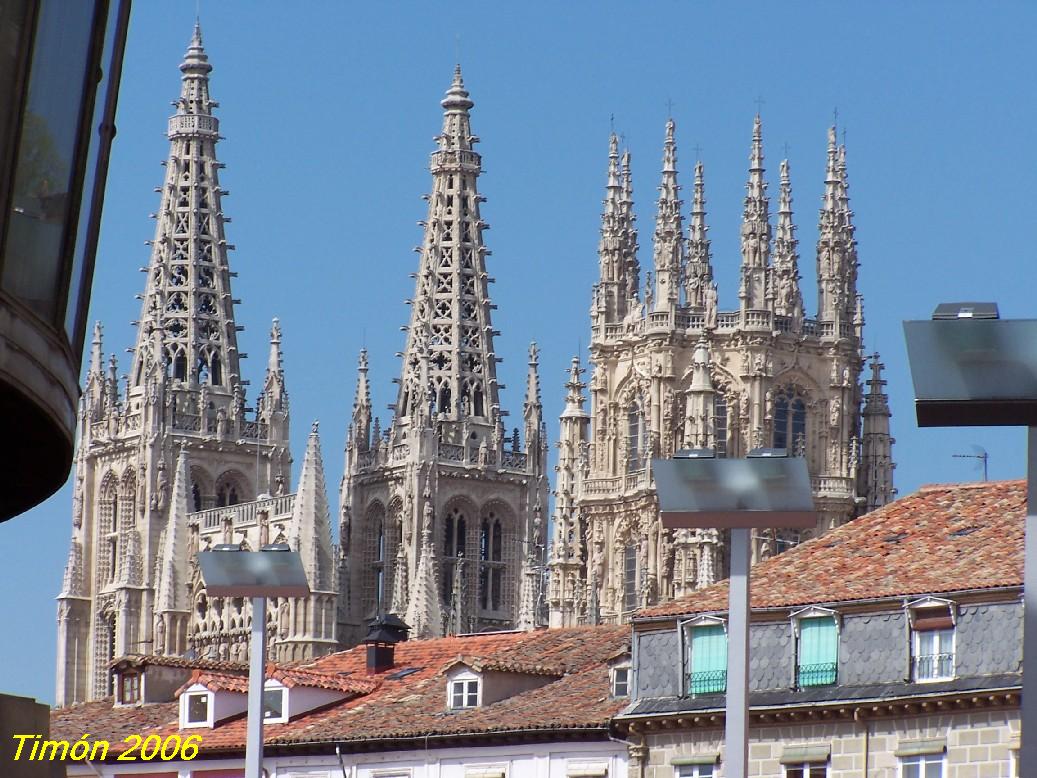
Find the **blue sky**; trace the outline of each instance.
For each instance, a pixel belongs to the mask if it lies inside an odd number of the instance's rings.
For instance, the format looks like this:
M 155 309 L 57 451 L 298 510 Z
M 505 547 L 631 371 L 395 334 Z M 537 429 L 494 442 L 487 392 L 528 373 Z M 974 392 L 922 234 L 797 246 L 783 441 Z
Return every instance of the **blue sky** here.
M 980 444 L 990 453 L 990 478 L 1022 477 L 1025 456 L 1023 430 L 917 430 L 901 326 L 905 318 L 927 318 L 938 301 L 996 300 L 1007 317 L 1031 317 L 1037 193 L 1032 133 L 1037 120 L 1032 42 L 1037 6 L 1020 2 L 728 3 L 687 2 L 361 3 L 225 0 L 200 4 L 224 140 L 220 145 L 232 257 L 247 378 L 261 383 L 271 317 L 281 318 L 297 468 L 311 420 L 320 419 L 330 498 L 336 504 L 346 422 L 352 402 L 357 352 L 368 347 L 376 408 L 391 402 L 412 279 L 429 181 L 426 162 L 441 121 L 439 102 L 458 57 L 474 101 L 473 128 L 480 137 L 493 288 L 505 408 L 520 410 L 528 341 L 539 341 L 546 417 L 558 418 L 568 361 L 587 344 L 610 116 L 631 151 L 644 266 L 648 261 L 667 104 L 671 101 L 686 201 L 697 147 L 705 166 L 710 232 L 722 308 L 736 307 L 739 225 L 753 116 L 760 102 L 771 196 L 776 200 L 778 163 L 788 147 L 807 310 L 816 304 L 813 249 L 823 178 L 826 132 L 836 108 L 845 133 L 866 317 L 866 348 L 883 354 L 893 412 L 897 485 L 903 495 L 926 483 L 978 479 L 973 460 L 951 458 Z M 105 322 L 105 350 L 119 354 L 124 372 L 148 252 L 167 142 L 164 135 L 196 4 L 139 1 L 134 5 L 93 295 L 92 318 Z M 0 689 L 53 702 L 55 607 L 70 531 L 70 491 L 67 486 L 49 501 L 0 528 L 9 560 L 0 573 L 11 630 L 1 643 Z

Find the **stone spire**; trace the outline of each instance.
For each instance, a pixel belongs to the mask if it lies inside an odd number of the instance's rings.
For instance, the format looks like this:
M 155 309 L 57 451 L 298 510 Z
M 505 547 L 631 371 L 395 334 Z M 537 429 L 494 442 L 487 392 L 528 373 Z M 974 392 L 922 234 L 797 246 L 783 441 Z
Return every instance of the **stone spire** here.
M 261 421 L 274 425 L 282 425 L 277 431 L 278 436 L 288 438 L 286 425 L 289 415 L 289 406 L 281 348 L 282 337 L 279 319 L 273 318 L 270 334 L 270 347 L 267 368 L 262 391 L 257 403 L 257 413 Z
M 595 292 L 595 316 L 603 315 L 604 323 L 613 323 L 621 320 L 626 313 L 629 295 L 626 276 L 626 260 L 623 243 L 625 237 L 623 227 L 623 185 L 620 178 L 618 139 L 614 131 L 609 138 L 608 172 L 598 251 L 599 261 L 599 277 Z
M 367 451 L 371 445 L 372 408 L 368 375 L 368 357 L 366 348 L 360 351 L 358 360 L 357 383 L 351 421 L 349 428 L 349 441 L 357 452 Z
M 543 410 L 538 370 L 539 362 L 539 351 L 536 342 L 531 342 L 529 348 L 529 355 L 525 399 L 523 407 L 523 414 L 525 427 L 524 431 L 527 451 L 529 456 L 537 456 L 546 437 L 544 430 Z
M 792 200 L 788 161 L 782 160 L 780 168 L 780 194 L 778 218 L 774 243 L 774 260 L 775 314 L 790 317 L 793 322 L 793 329 L 797 331 L 801 328 L 804 312 L 802 296 L 799 281 L 797 241 L 795 237 L 795 229 L 792 218 Z
M 871 355 L 871 378 L 867 381 L 868 391 L 865 397 L 862 419 L 862 451 L 857 491 L 865 498 L 868 512 L 880 507 L 895 499 L 896 490 L 893 485 L 893 471 L 895 467 L 892 457 L 892 445 L 895 441 L 890 434 L 891 413 L 884 387 L 887 382 L 880 374 L 884 366 L 879 360 L 879 354 Z
M 560 416 L 559 453 L 556 484 L 548 595 L 551 627 L 572 626 L 578 623 L 582 597 L 586 584 L 586 572 L 584 568 L 586 556 L 585 537 L 576 506 L 576 495 L 583 471 L 590 417 L 584 408 L 586 384 L 581 380 L 582 370 L 579 357 L 574 356 L 570 367 L 565 408 Z
M 220 139 L 218 119 L 211 113 L 216 104 L 209 95 L 209 74 L 212 68 L 202 45 L 200 28 L 196 24 L 192 40 L 179 70 L 183 72 L 181 94 L 168 126 L 170 150 L 156 225 L 130 381 L 131 391 L 137 391 L 152 373 L 165 374 L 188 386 L 207 385 L 211 393 L 229 395 L 241 385 L 236 325 L 234 321 L 228 252 L 221 199 L 227 193 L 219 187 L 219 171 L 223 166 L 216 161 L 215 146 Z
M 405 621 L 411 628 L 411 638 L 431 638 L 443 636 L 442 609 L 439 598 L 438 573 L 432 536 L 432 527 L 434 510 L 430 491 L 427 485 L 423 497 L 420 555 L 416 574 L 411 587 Z
M 314 421 L 308 438 L 292 513 L 289 536 L 290 547 L 300 553 L 312 592 L 334 592 L 334 558 L 326 487 L 317 421 Z
M 694 308 L 704 309 L 706 305 L 707 289 L 711 288 L 715 291 L 706 218 L 703 166 L 701 161 L 697 161 L 695 167 L 694 191 L 686 257 L 686 267 L 685 271 L 687 304 Z
M 636 306 L 636 302 L 639 298 L 640 278 L 640 267 L 638 257 L 638 236 L 636 226 L 636 217 L 633 210 L 634 203 L 631 168 L 631 156 L 629 150 L 624 150 L 621 159 L 621 179 L 622 189 L 618 222 L 621 239 L 620 244 L 623 260 L 625 281 L 627 286 L 627 313 Z
M 186 625 L 189 615 L 188 591 L 190 580 L 188 567 L 187 528 L 187 516 L 190 511 L 188 493 L 190 482 L 188 472 L 187 453 L 182 447 L 177 455 L 170 502 L 166 524 L 161 536 L 159 553 L 156 559 L 155 622 L 154 651 L 159 654 L 176 654 L 186 650 Z
M 686 408 L 684 446 L 694 448 L 710 448 L 714 446 L 714 389 L 710 375 L 710 364 L 709 343 L 702 337 L 696 344 L 692 359 L 692 381 L 686 393 Z
M 845 162 L 845 150 L 840 150 L 836 143 L 836 127 L 829 128 L 824 197 L 819 219 L 819 235 L 817 252 L 818 320 L 834 323 L 833 333 L 837 337 L 849 337 L 853 334 L 852 323 L 857 307 L 856 291 L 857 263 L 856 244 L 849 201 Z
M 769 200 L 766 194 L 767 185 L 764 178 L 761 117 L 757 114 L 754 123 L 748 182 L 746 186 L 747 194 L 745 199 L 741 235 L 741 282 L 739 294 L 742 310 L 761 310 L 767 307 L 768 297 L 770 293 L 768 281 L 769 268 L 768 263 L 771 234 L 769 222 Z
M 677 159 L 674 135 L 675 123 L 671 118 L 667 121 L 664 145 L 662 176 L 654 237 L 654 257 L 655 281 L 654 310 L 675 312 L 680 303 L 680 280 L 684 259 L 684 239 L 681 209 L 683 204 L 679 197 L 680 186 L 677 181 Z
M 437 138 L 439 148 L 431 155 L 432 189 L 419 266 L 397 403 L 396 423 L 406 425 L 433 412 L 440 421 L 456 424 L 466 421 L 486 431 L 496 425 L 500 405 L 492 327 L 485 258 L 489 251 L 483 246 L 483 231 L 488 226 L 480 217 L 480 205 L 485 199 L 478 194 L 477 180 L 481 170 L 481 156 L 472 149 L 478 138 L 471 134 L 469 111 L 474 105 L 467 94 L 458 65 L 450 87 L 441 103 L 444 109 L 443 130 Z

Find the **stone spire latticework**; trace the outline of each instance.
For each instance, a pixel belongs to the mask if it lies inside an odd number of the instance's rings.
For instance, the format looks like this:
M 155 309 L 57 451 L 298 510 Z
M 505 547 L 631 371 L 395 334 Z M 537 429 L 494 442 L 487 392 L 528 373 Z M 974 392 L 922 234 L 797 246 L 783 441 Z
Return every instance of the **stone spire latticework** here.
M 684 240 L 682 214 L 682 202 L 679 197 L 680 186 L 677 181 L 677 157 L 674 120 L 668 119 L 666 127 L 663 158 L 662 179 L 660 186 L 655 229 L 653 242 L 655 278 L 654 311 L 675 313 L 680 305 L 681 276 L 684 263 Z
M 366 619 L 390 608 L 406 619 L 417 635 L 514 627 L 520 624 L 521 580 L 535 532 L 534 506 L 546 503 L 546 433 L 539 387 L 537 350 L 531 347 L 522 419 L 508 435 L 498 382 L 489 285 L 480 194 L 481 157 L 474 149 L 470 112 L 474 105 L 458 67 L 443 102 L 443 126 L 430 162 L 432 182 L 416 281 L 393 418 L 385 436 L 366 432 L 371 422 L 366 356 L 362 358 L 341 491 L 342 547 L 349 549 L 340 562 L 340 638 L 348 645 L 363 639 Z
M 716 287 L 713 276 L 708 228 L 706 221 L 706 202 L 704 190 L 704 174 L 702 161 L 697 161 L 695 168 L 694 190 L 688 239 L 685 274 L 687 303 L 690 308 L 704 311 L 711 302 L 715 308 L 716 300 Z
M 798 266 L 798 243 L 792 218 L 792 200 L 788 161 L 783 159 L 780 168 L 780 194 L 778 218 L 773 250 L 775 300 L 774 311 L 776 315 L 790 317 L 796 330 L 800 329 L 804 314 L 803 301 L 799 283 L 800 277 Z
M 761 117 L 757 115 L 754 121 L 749 171 L 741 230 L 741 281 L 739 294 L 742 310 L 760 310 L 767 307 L 769 290 L 769 261 L 771 234 L 769 219 L 769 199 L 766 194 L 767 186 L 764 175 Z

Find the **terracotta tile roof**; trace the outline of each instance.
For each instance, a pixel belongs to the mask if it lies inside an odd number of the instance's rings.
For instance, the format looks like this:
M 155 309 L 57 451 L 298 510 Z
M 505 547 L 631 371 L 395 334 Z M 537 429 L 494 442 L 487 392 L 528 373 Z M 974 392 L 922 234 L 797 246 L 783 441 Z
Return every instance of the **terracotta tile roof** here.
M 159 703 L 136 706 L 113 706 L 112 697 L 105 700 L 78 704 L 50 711 L 50 738 L 55 739 L 65 739 L 70 741 L 81 738 L 85 733 L 89 733 L 92 739 L 105 739 L 110 741 L 112 749 L 130 734 L 146 735 L 177 721 L 179 706 L 177 702 Z
M 108 666 L 112 668 L 124 664 L 130 667 L 145 667 L 150 665 L 183 668 L 188 669 L 207 669 L 221 671 L 235 671 L 248 672 L 248 664 L 221 660 L 193 659 L 177 656 L 129 654 L 112 660 Z
M 318 659 L 289 672 L 337 677 L 356 684 L 372 685 L 369 692 L 300 716 L 284 724 L 267 724 L 264 739 L 269 747 L 308 743 L 354 743 L 356 748 L 377 748 L 377 741 L 462 734 L 483 735 L 518 730 L 601 729 L 628 701 L 611 699 L 607 659 L 629 646 L 630 630 L 625 626 L 601 626 L 521 632 L 493 633 L 433 640 L 414 640 L 396 644 L 394 668 L 376 675 L 366 675 L 366 649 L 363 645 Z M 501 666 L 556 668 L 565 675 L 538 689 L 524 692 L 485 707 L 455 711 L 447 711 L 444 670 L 458 655 Z M 236 717 L 210 729 L 194 729 L 181 734 L 202 734 L 202 753 L 239 752 L 245 747 L 245 717 Z M 115 729 L 129 733 L 137 724 L 124 721 L 133 709 L 113 707 L 110 702 L 92 704 L 89 728 L 76 730 L 75 738 L 87 731 L 95 738 L 105 738 Z M 175 703 L 140 708 L 163 708 L 154 718 L 166 717 L 165 735 L 177 732 L 177 709 Z M 52 712 L 52 727 L 64 722 L 71 708 Z M 392 677 L 405 667 L 417 670 L 399 678 Z M 61 732 L 69 735 L 74 727 L 62 725 Z M 113 747 L 109 760 L 115 757 L 115 738 L 111 736 Z
M 490 671 L 507 672 L 530 675 L 542 675 L 560 677 L 567 671 L 562 666 L 552 666 L 541 663 L 527 664 L 512 661 L 507 658 L 497 659 L 489 659 L 467 655 L 459 655 L 445 665 L 443 671 L 447 670 L 457 665 L 462 664 L 478 672 Z
M 203 670 L 195 670 L 188 679 L 176 692 L 177 697 L 192 686 L 198 684 L 213 692 L 228 691 L 248 694 L 248 678 L 246 673 L 231 673 Z
M 752 571 L 752 604 L 753 608 L 783 607 L 965 590 L 1023 586 L 1023 550 L 1026 486 L 1024 481 L 995 482 L 925 486 L 917 492 L 755 566 Z M 638 619 L 727 610 L 728 584 L 724 581 L 685 597 L 641 612 Z
M 358 694 L 368 694 L 380 685 L 380 681 L 376 679 L 370 679 L 304 670 L 297 668 L 280 668 L 272 665 L 267 668 L 267 678 L 278 681 L 288 688 L 292 688 L 297 686 L 330 690 Z

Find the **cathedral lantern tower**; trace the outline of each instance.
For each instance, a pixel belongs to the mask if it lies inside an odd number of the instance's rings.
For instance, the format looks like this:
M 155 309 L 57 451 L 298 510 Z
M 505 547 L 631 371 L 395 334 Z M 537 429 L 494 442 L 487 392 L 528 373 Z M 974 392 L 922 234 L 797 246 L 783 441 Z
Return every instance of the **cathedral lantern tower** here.
M 807 319 L 802 298 L 789 166 L 782 160 L 776 224 L 772 227 L 765 169 L 762 120 L 754 117 L 738 257 L 726 259 L 740 267 L 737 309 L 720 311 L 706 220 L 704 166 L 696 164 L 688 234 L 683 236 L 674 121 L 666 122 L 661 183 L 653 241 L 654 281 L 648 273 L 642 292 L 618 293 L 621 285 L 638 289 L 636 234 L 633 229 L 629 155 L 610 137 L 606 194 L 599 248 L 599 271 L 591 314 L 589 411 L 585 413 L 578 367 L 567 385 L 567 403 L 561 418 L 561 442 L 550 568 L 550 617 L 552 625 L 623 621 L 641 607 L 686 594 L 726 576 L 726 537 L 716 530 L 667 530 L 660 524 L 651 461 L 687 447 L 712 447 L 719 456 L 740 457 L 757 447 L 777 447 L 808 460 L 819 517 L 817 526 L 808 532 L 762 532 L 753 547 L 756 559 L 778 553 L 810 536 L 820 534 L 892 499 L 892 464 L 888 406 L 875 366 L 866 398 L 861 385 L 863 318 L 857 288 L 857 253 L 848 194 L 845 148 L 836 146 L 834 128 L 829 134 L 817 256 L 818 317 Z
M 138 653 L 182 654 L 190 650 L 203 657 L 244 660 L 247 655 L 248 604 L 207 598 L 193 561 L 195 552 L 216 542 L 233 542 L 252 549 L 274 538 L 279 514 L 287 534 L 303 519 L 295 516 L 290 491 L 289 417 L 278 322 L 274 322 L 266 381 L 254 415 L 246 406 L 235 307 L 223 208 L 222 167 L 215 154 L 220 130 L 209 89 L 210 65 L 197 24 L 180 68 L 183 85 L 167 130 L 170 144 L 151 248 L 132 362 L 122 387 L 114 354 L 105 365 L 100 324 L 95 331 L 79 417 L 70 550 L 58 606 L 57 705 L 102 698 L 111 692 L 108 666 L 113 657 Z M 330 529 L 325 524 L 327 581 L 311 571 L 311 589 L 330 591 L 329 615 L 335 611 Z M 303 653 L 319 653 L 333 644 L 333 616 L 329 616 L 327 634 L 313 638 Z
M 366 620 L 379 613 L 395 612 L 414 627 L 416 636 L 514 627 L 535 620 L 539 592 L 521 583 L 541 573 L 547 500 L 546 433 L 542 420 L 535 348 L 530 351 L 530 373 L 524 410 L 525 448 L 516 429 L 509 435 L 501 405 L 491 312 L 484 231 L 478 186 L 481 164 L 470 122 L 472 103 L 458 67 L 443 101 L 443 126 L 431 158 L 432 186 L 416 280 L 393 418 L 383 435 L 376 418 L 371 424 L 366 357 L 362 355 L 341 491 L 340 586 L 340 639 L 348 645 L 361 640 Z

